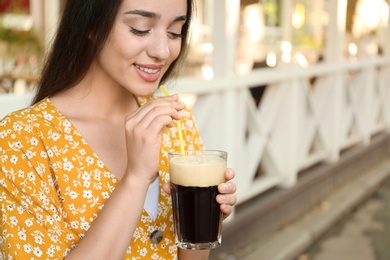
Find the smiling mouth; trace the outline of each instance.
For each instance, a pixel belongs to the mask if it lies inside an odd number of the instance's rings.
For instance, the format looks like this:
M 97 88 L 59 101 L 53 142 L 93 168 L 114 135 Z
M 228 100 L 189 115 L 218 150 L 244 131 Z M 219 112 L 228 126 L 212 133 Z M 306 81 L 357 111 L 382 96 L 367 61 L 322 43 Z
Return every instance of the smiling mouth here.
M 142 67 L 138 66 L 140 65 L 135 65 L 138 69 L 149 74 L 155 74 L 159 72 L 161 70 L 159 69 L 154 69 Z

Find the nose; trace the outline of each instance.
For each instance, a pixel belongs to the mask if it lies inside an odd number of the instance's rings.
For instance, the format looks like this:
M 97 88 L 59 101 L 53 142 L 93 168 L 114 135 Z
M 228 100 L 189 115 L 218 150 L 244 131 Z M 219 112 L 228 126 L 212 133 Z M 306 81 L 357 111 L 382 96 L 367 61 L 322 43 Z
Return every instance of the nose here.
M 168 35 L 164 32 L 165 33 L 160 32 L 162 33 L 156 33 L 150 43 L 147 51 L 149 56 L 159 60 L 163 60 L 168 59 L 170 55 L 170 51 L 169 40 Z

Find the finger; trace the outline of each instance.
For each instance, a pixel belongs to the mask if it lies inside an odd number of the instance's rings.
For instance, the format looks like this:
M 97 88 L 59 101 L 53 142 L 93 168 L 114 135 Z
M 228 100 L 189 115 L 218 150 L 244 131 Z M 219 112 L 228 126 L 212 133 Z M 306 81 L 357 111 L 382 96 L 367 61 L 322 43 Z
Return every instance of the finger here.
M 225 177 L 226 181 L 230 181 L 231 180 L 235 177 L 235 173 L 233 169 L 229 168 L 227 169 L 226 169 L 225 173 Z
M 220 207 L 220 209 L 223 214 L 223 219 L 226 219 L 233 211 L 233 207 L 227 204 L 221 204 Z
M 180 120 L 181 116 L 177 109 L 178 108 L 185 105 L 175 103 L 176 107 L 173 107 L 167 103 L 164 104 L 166 105 L 162 104 L 155 105 L 144 109 L 141 113 L 131 117 L 128 117 L 126 123 L 126 127 L 129 131 L 133 131 L 138 132 L 141 134 L 148 130 L 152 133 L 157 133 L 161 131 L 164 126 L 168 126 L 169 127 L 173 126 L 173 119 Z
M 171 95 L 173 96 L 162 97 L 156 98 L 158 99 L 153 99 L 146 103 L 142 106 L 141 107 L 140 106 L 141 110 L 137 112 L 139 112 L 143 109 L 146 109 L 150 107 L 162 105 L 164 106 L 167 105 L 171 106 L 175 106 L 175 104 L 179 104 L 182 105 L 180 109 L 179 107 L 180 110 L 184 108 L 184 104 L 178 100 L 178 95 Z
M 172 107 L 178 111 L 182 110 L 185 107 L 183 103 L 176 100 L 173 100 L 169 97 L 163 97 L 165 98 L 155 99 L 157 100 L 152 100 L 140 107 L 126 118 L 126 121 L 131 120 L 136 120 L 136 119 L 140 120 L 146 116 L 149 112 L 157 106 L 159 107 L 168 106 Z
M 236 184 L 233 182 L 225 182 L 227 183 L 223 183 L 218 185 L 218 189 L 219 193 L 224 194 L 232 194 L 236 192 Z
M 169 196 L 171 193 L 171 191 L 169 183 L 164 183 L 166 184 L 163 184 L 162 188 L 164 192 L 168 194 Z
M 161 133 L 164 129 L 166 127 L 173 127 L 173 120 L 172 115 L 168 115 L 162 114 L 163 115 L 158 115 L 152 118 L 149 125 L 145 127 L 145 132 L 150 134 Z
M 173 119 L 177 119 L 177 120 L 181 118 L 181 114 L 178 112 L 180 111 L 184 108 L 184 104 L 180 102 L 159 102 L 147 107 L 143 109 L 142 113 L 138 113 L 138 117 L 144 120 L 145 119 L 149 118 L 149 124 L 153 118 L 159 115 L 170 115 Z
M 152 100 L 160 99 L 159 100 L 167 99 L 165 100 L 175 100 L 175 101 L 179 100 L 179 98 L 178 94 L 174 93 L 176 94 L 169 95 L 165 95 L 156 97 Z
M 237 200 L 237 196 L 234 194 L 225 195 L 221 194 L 218 194 L 216 198 L 217 202 L 220 204 L 227 204 L 233 206 L 236 204 Z
M 150 109 L 145 115 L 145 119 L 150 118 L 151 121 L 150 122 L 154 120 L 155 117 L 162 115 L 167 115 L 171 117 L 172 119 L 176 119 L 177 120 L 181 118 L 181 115 L 178 109 L 178 107 L 182 107 L 180 103 L 175 103 L 173 107 L 169 104 L 161 104 Z

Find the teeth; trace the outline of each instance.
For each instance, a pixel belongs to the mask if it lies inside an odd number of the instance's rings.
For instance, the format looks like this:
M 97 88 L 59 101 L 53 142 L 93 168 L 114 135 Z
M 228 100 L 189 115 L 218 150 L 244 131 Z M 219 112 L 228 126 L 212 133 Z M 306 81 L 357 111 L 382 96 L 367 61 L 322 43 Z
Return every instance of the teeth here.
M 137 68 L 149 74 L 154 74 L 158 72 L 160 70 L 158 69 L 153 69 L 141 67 L 137 65 L 136 66 Z

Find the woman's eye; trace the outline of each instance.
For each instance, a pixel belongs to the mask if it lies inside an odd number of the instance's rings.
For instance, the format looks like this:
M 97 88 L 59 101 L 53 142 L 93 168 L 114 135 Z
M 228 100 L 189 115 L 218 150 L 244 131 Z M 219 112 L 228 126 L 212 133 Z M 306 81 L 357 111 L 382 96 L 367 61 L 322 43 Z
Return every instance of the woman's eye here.
M 174 33 L 172 32 L 167 33 L 170 35 L 172 39 L 181 38 L 185 37 L 183 35 L 183 34 Z
M 139 36 L 143 36 L 149 33 L 151 31 L 149 30 L 139 30 L 132 27 L 129 28 L 131 28 L 130 31 L 134 34 Z

